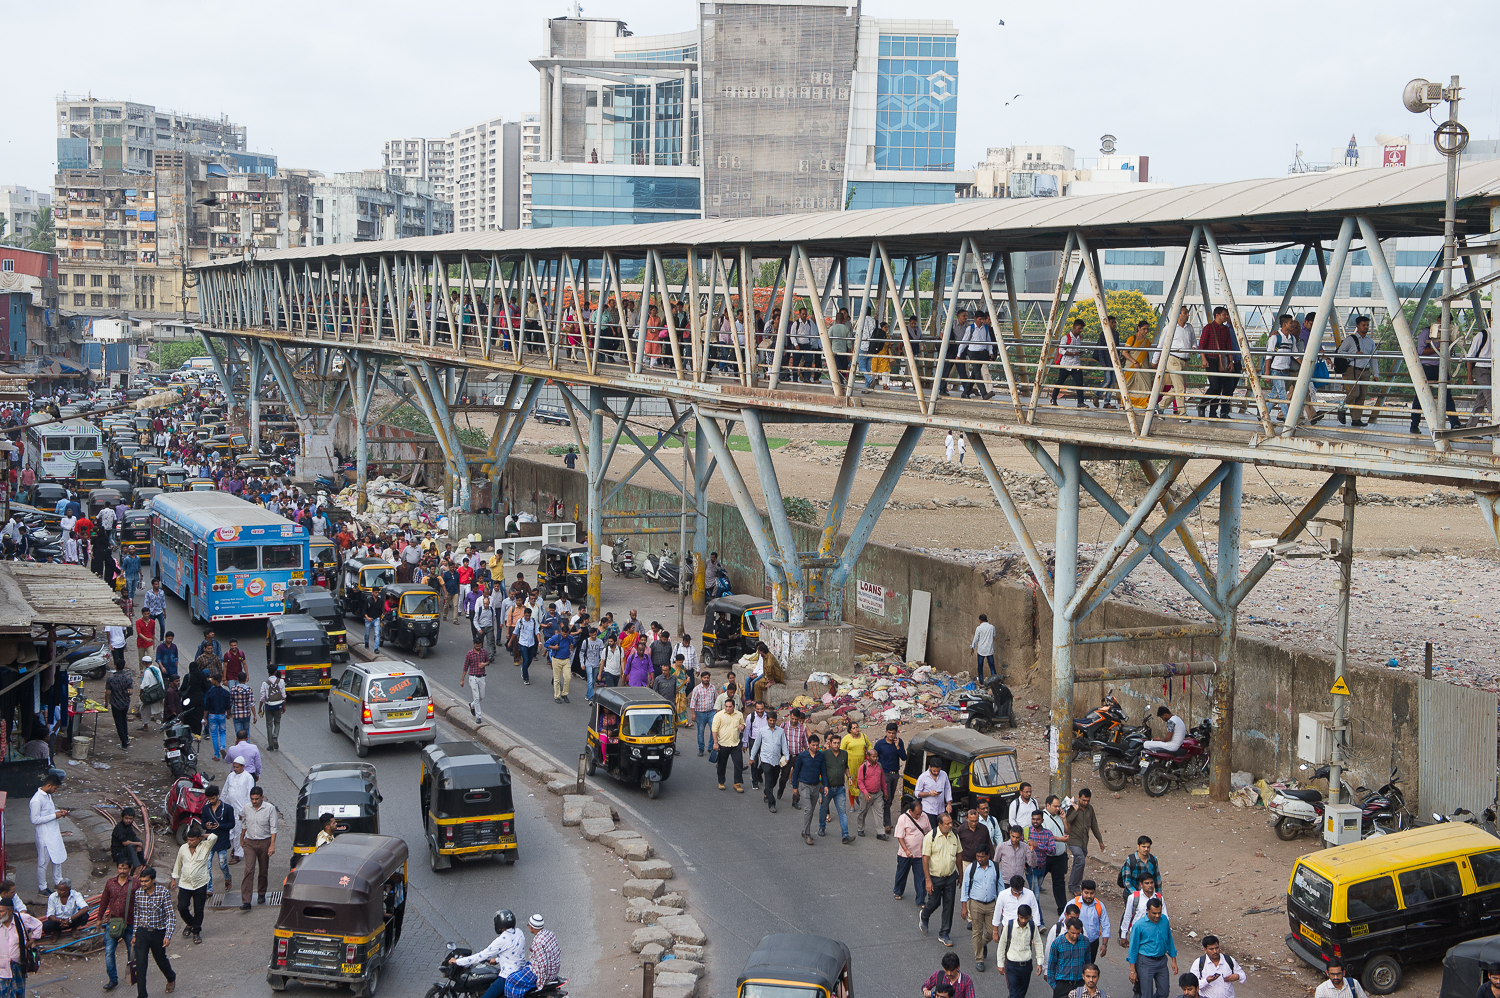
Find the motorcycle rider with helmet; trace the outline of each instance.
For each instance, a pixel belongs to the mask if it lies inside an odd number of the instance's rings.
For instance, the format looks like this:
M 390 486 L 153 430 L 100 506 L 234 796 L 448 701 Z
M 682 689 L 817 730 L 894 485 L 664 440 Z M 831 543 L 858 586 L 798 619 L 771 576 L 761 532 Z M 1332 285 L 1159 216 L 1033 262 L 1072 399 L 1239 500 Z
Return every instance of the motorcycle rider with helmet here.
M 482 998 L 499 998 L 503 995 L 507 979 L 525 964 L 527 944 L 524 934 L 516 927 L 516 917 L 510 909 L 502 909 L 495 913 L 493 923 L 496 936 L 487 948 L 466 957 L 449 957 L 450 961 L 462 967 L 470 967 L 483 962 L 494 962 L 499 975 Z

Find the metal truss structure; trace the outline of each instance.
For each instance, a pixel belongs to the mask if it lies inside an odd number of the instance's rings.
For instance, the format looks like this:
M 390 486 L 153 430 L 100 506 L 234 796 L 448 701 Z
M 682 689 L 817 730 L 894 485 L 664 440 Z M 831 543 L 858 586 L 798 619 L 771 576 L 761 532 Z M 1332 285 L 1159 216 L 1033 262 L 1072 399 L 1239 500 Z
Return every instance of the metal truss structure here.
M 1268 552 L 1243 576 L 1238 561 L 1241 468 L 1245 463 L 1320 471 L 1328 480 L 1282 535 L 1292 541 L 1347 478 L 1370 475 L 1500 492 L 1500 428 L 1478 414 L 1455 429 L 1456 363 L 1421 353 L 1426 341 L 1411 330 L 1380 239 L 1442 232 L 1443 175 L 1437 167 L 1311 176 L 1038 204 L 1009 202 L 754 220 L 492 233 L 281 251 L 200 267 L 201 334 L 229 348 L 219 373 L 227 388 L 274 374 L 299 421 L 314 419 L 299 372 L 342 370 L 348 400 L 362 435 L 374 386 L 404 366 L 408 394 L 434 427 L 453 481 L 500 474 L 543 382 L 561 385 L 580 443 L 587 424 L 591 604 L 597 605 L 600 547 L 611 505 L 605 476 L 622 438 L 642 452 L 628 475 L 651 463 L 682 493 L 700 569 L 706 553 L 706 486 L 716 470 L 729 488 L 773 581 L 777 620 L 793 627 L 841 622 L 843 588 L 924 429 L 966 433 L 1053 612 L 1053 726 L 1070 731 L 1075 681 L 1162 675 L 1168 667 L 1119 666 L 1084 675 L 1073 666 L 1078 645 L 1159 638 L 1157 633 L 1080 634 L 1081 626 L 1138 563 L 1152 557 L 1210 614 L 1220 646 L 1215 661 L 1191 667 L 1215 675 L 1214 793 L 1228 794 L 1236 607 L 1271 564 Z M 1102 315 L 1109 310 L 1098 257 L 1101 247 L 1182 245 L 1186 250 L 1149 343 L 1102 329 L 1103 386 L 1075 392 L 1077 409 L 1057 405 L 1064 323 L 1081 290 Z M 1227 246 L 1303 247 L 1281 314 L 1306 263 L 1317 261 L 1325 291 L 1283 400 L 1231 292 L 1223 257 Z M 1347 406 L 1313 372 L 1339 345 L 1334 296 L 1358 240 L 1371 260 L 1401 375 L 1375 384 L 1381 400 L 1349 402 L 1355 427 L 1315 425 L 1311 407 L 1333 393 L 1341 424 Z M 1206 313 L 1217 303 L 1228 307 L 1236 342 L 1221 360 L 1243 372 L 1245 418 L 1191 419 L 1169 363 L 1172 323 L 1195 275 Z M 764 429 L 775 422 L 847 422 L 850 437 L 815 549 L 798 550 Z M 1059 489 L 1055 572 L 1049 572 L 987 450 L 987 438 L 1020 440 Z M 1063 264 L 1040 335 L 1025 335 L 1009 259 L 1014 252 L 1062 248 Z M 483 454 L 466 455 L 451 418 L 469 377 L 509 379 L 500 419 Z M 844 544 L 837 542 L 868 428 L 878 423 L 900 427 L 902 437 Z M 1500 196 L 1500 163 L 1468 166 L 1458 208 L 1478 253 Z M 1119 533 L 1086 579 L 1077 579 L 1077 510 L 1087 492 L 1120 524 Z M 1134 462 L 1153 484 L 1134 510 L 1123 509 L 1082 465 L 1096 460 Z M 1218 558 L 1210 566 L 1182 523 L 1217 490 L 1220 508 Z M 635 398 L 666 399 L 675 414 L 670 427 L 653 447 L 629 425 Z M 992 357 L 965 357 L 969 328 L 951 319 L 970 300 L 994 320 Z M 732 425 L 746 436 L 769 522 L 767 527 L 730 449 Z M 834 323 L 840 310 L 888 322 L 881 349 Z M 1216 470 L 1179 502 L 1169 492 L 1189 460 L 1217 461 Z M 661 458 L 661 440 L 685 436 L 689 419 L 697 431 L 680 478 Z M 1474 328 L 1488 327 L 1472 273 L 1468 287 L 1444 292 L 1469 299 Z M 1375 424 L 1389 394 L 1414 430 Z M 1053 789 L 1067 790 L 1070 752 L 1065 738 L 1055 759 Z M 1188 558 L 1185 566 L 1163 546 L 1175 534 Z M 1089 393 L 1119 407 L 1082 409 Z M 685 316 L 645 305 L 685 302 Z M 1217 302 L 1210 295 L 1209 267 L 1219 276 Z M 1416 315 L 1436 292 L 1429 280 Z

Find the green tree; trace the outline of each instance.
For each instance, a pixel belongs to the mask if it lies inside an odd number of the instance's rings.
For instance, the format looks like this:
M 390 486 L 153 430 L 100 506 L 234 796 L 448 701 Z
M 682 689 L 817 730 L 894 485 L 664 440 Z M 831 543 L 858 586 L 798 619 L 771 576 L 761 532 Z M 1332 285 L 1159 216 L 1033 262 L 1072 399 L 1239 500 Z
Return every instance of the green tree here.
M 157 365 L 158 369 L 164 371 L 178 370 L 184 362 L 197 357 L 205 357 L 209 355 L 197 338 L 189 340 L 180 340 L 157 343 L 149 352 L 148 359 Z M 222 361 L 225 355 L 223 349 L 215 343 L 215 352 Z
M 1132 290 L 1106 291 L 1106 305 L 1110 314 L 1115 317 L 1117 336 L 1121 342 L 1134 332 L 1137 322 L 1144 320 L 1152 324 L 1153 331 L 1159 315 L 1142 293 Z M 1067 320 L 1069 326 L 1076 319 L 1082 319 L 1086 326 L 1086 336 L 1091 339 L 1097 337 L 1101 329 L 1095 301 L 1091 296 L 1088 300 L 1076 303 L 1069 313 Z
M 40 209 L 37 216 L 37 221 L 26 237 L 25 248 L 36 251 L 51 251 L 55 249 L 56 243 L 56 234 L 54 218 L 52 208 L 48 206 Z

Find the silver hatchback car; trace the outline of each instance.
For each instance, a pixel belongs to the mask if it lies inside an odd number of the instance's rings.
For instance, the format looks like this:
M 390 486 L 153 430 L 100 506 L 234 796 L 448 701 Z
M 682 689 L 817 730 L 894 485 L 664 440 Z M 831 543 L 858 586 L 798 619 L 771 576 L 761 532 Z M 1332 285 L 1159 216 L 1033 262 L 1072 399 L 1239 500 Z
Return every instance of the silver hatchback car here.
M 357 756 L 366 757 L 372 745 L 412 742 L 429 745 L 437 740 L 435 713 L 425 675 L 410 663 L 375 662 L 371 663 L 353 663 L 346 667 L 329 698 L 329 726 L 333 732 L 345 731 L 352 738 Z

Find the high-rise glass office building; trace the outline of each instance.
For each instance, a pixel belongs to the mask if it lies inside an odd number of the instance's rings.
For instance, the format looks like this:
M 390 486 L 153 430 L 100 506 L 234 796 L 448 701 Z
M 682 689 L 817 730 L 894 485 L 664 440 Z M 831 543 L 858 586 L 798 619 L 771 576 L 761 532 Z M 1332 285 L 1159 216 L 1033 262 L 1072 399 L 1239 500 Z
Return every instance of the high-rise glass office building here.
M 628 224 L 694 217 L 731 218 L 952 202 L 956 190 L 973 184 L 973 172 L 954 170 L 958 90 L 957 32 L 949 21 L 872 19 L 844 0 L 699 1 L 695 30 L 670 35 L 632 36 L 623 21 L 559 17 L 546 22 L 546 55 L 532 61 L 541 76 L 541 149 L 539 161 L 528 163 L 532 226 Z

